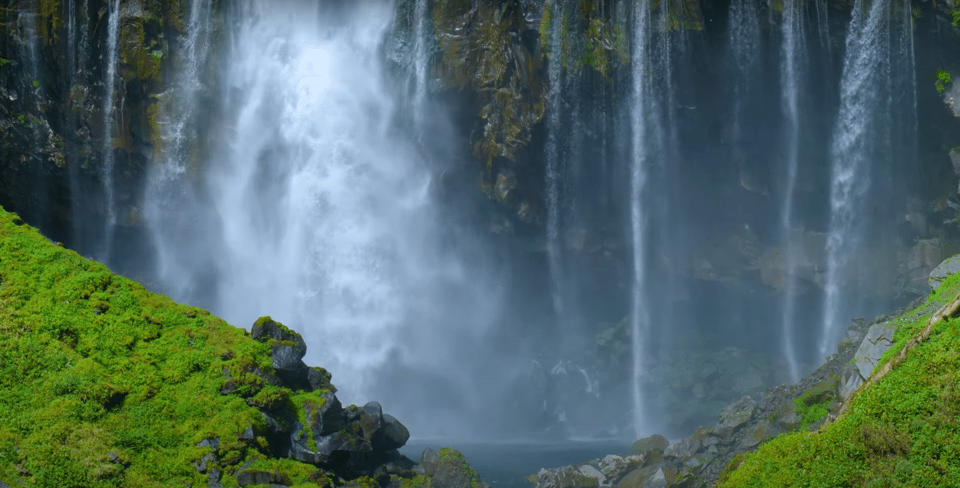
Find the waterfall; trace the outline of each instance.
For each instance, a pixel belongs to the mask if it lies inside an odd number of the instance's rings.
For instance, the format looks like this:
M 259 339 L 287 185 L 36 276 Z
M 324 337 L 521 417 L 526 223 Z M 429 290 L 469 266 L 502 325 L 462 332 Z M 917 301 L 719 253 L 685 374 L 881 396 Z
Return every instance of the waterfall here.
M 653 54 L 654 33 L 652 26 L 650 0 L 636 2 L 634 10 L 634 33 L 632 51 L 633 98 L 631 111 L 632 135 L 631 191 L 630 195 L 633 269 L 633 290 L 631 304 L 631 341 L 632 350 L 634 426 L 637 438 L 643 436 L 650 426 L 645 407 L 645 397 L 643 385 L 646 381 L 645 362 L 644 358 L 651 317 L 649 308 L 651 304 L 647 281 L 647 249 L 648 217 L 645 202 L 649 167 L 657 154 L 650 138 L 663 138 L 662 129 L 659 124 L 659 108 L 651 78 L 654 67 Z
M 418 138 L 423 137 L 425 119 L 424 106 L 426 101 L 428 80 L 427 71 L 429 58 L 428 49 L 428 43 L 427 0 L 416 0 L 414 21 L 415 32 L 414 62 L 416 81 L 416 89 L 413 102 L 413 110 L 414 126 Z
M 392 21 L 391 4 L 374 0 L 353 2 L 333 11 L 308 0 L 259 0 L 235 15 L 229 59 L 224 62 L 222 110 L 205 123 L 188 112 L 201 109 L 188 106 L 164 119 L 165 127 L 185 123 L 185 134 L 208 123 L 221 144 L 199 155 L 180 144 L 173 126 L 164 140 L 168 170 L 153 171 L 148 216 L 158 249 L 158 276 L 171 295 L 191 303 L 201 303 L 240 328 L 267 314 L 301 332 L 310 349 L 304 361 L 330 369 L 342 401 L 359 404 L 375 398 L 423 436 L 466 429 L 461 418 L 476 413 L 497 390 L 484 379 L 507 364 L 500 356 L 481 353 L 482 339 L 500 313 L 497 268 L 487 261 L 481 240 L 463 228 L 434 201 L 442 190 L 433 176 L 447 170 L 428 156 L 445 138 L 414 139 L 396 122 L 403 107 L 389 83 L 379 48 Z M 207 33 L 198 32 L 192 61 L 184 59 L 181 76 L 190 79 L 191 67 L 204 66 L 200 48 Z M 196 0 L 190 17 L 202 20 L 210 2 Z
M 145 197 L 145 216 L 151 230 L 157 256 L 157 274 L 166 285 L 168 292 L 184 300 L 209 306 L 212 299 L 209 280 L 214 266 L 206 248 L 219 246 L 217 242 L 196 238 L 209 233 L 199 227 L 198 210 L 210 207 L 191 191 L 199 172 L 196 148 L 198 144 L 198 97 L 202 90 L 201 71 L 206 65 L 210 39 L 211 0 L 192 0 L 182 47 L 178 54 L 176 81 L 159 99 L 157 111 L 161 125 L 162 147 L 154 149 L 160 163 L 152 168 Z
M 564 11 L 562 7 L 562 0 L 555 0 L 547 5 L 551 10 L 550 43 L 550 58 L 548 62 L 547 121 L 546 164 L 546 207 L 547 219 L 546 226 L 548 261 L 551 284 L 553 310 L 558 321 L 564 321 L 564 302 L 560 231 L 561 222 L 560 217 L 561 208 L 560 197 L 564 155 L 561 149 L 563 72 L 563 56 L 562 27 Z
M 781 237 L 783 248 L 783 277 L 782 346 L 791 381 L 796 382 L 800 380 L 800 369 L 797 358 L 795 330 L 796 308 L 798 253 L 797 245 L 799 239 L 794 230 L 794 201 L 796 190 L 799 161 L 800 123 L 800 86 L 803 73 L 801 64 L 806 57 L 803 22 L 803 6 L 800 1 L 784 1 L 782 24 L 783 39 L 781 63 L 781 104 L 786 120 L 786 182 L 781 210 Z
M 23 12 L 20 13 L 20 22 L 22 26 L 25 39 L 26 57 L 28 64 L 28 73 L 29 79 L 27 83 L 32 84 L 27 88 L 37 92 L 40 82 L 40 40 L 37 31 L 38 12 L 34 11 L 29 13 Z
M 120 32 L 120 0 L 111 0 L 108 15 L 108 32 L 106 62 L 106 73 L 104 81 L 103 118 L 104 143 L 103 150 L 103 163 L 101 171 L 102 184 L 104 188 L 106 209 L 104 239 L 101 261 L 109 263 L 116 219 L 113 175 L 114 169 L 113 134 L 115 100 L 117 85 L 118 44 Z
M 862 306 L 856 291 L 863 285 L 863 276 L 860 271 L 863 260 L 860 254 L 865 252 L 866 222 L 864 216 L 869 214 L 869 198 L 872 165 L 887 157 L 881 147 L 890 135 L 884 119 L 890 118 L 889 94 L 886 88 L 889 81 L 890 34 L 886 28 L 890 13 L 890 0 L 875 0 L 865 5 L 865 0 L 856 0 L 847 36 L 840 86 L 840 107 L 831 149 L 831 164 L 830 221 L 826 247 L 827 259 L 823 328 L 819 343 L 819 361 L 839 342 L 846 320 L 861 312 Z

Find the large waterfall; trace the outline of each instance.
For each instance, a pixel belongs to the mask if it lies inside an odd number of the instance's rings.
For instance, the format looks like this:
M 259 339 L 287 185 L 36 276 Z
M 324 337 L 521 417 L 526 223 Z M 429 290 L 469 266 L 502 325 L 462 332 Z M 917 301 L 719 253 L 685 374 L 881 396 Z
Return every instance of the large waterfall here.
M 223 92 L 226 115 L 217 124 L 223 144 L 196 167 L 189 166 L 196 156 L 182 139 L 182 125 L 196 108 L 192 57 L 203 57 L 198 41 L 188 41 L 183 82 L 166 120 L 168 157 L 152 179 L 152 217 L 164 283 L 179 295 L 203 302 L 232 323 L 242 327 L 267 314 L 302 331 L 310 350 L 307 362 L 329 368 L 345 402 L 362 403 L 375 398 L 425 435 L 457 433 L 456 413 L 470 412 L 479 403 L 480 370 L 497 371 L 476 348 L 498 312 L 498 297 L 489 266 L 468 234 L 463 234 L 435 204 L 438 168 L 410 134 L 399 130 L 394 123 L 400 106 L 386 80 L 378 48 L 392 23 L 392 9 L 379 2 L 361 2 L 332 11 L 312 2 L 291 0 L 256 2 L 241 12 Z M 422 98 L 425 68 L 421 53 L 413 66 L 418 76 L 417 98 Z M 191 20 L 201 19 L 210 3 L 196 0 Z
M 924 270 L 937 260 L 949 210 L 927 211 L 947 190 L 920 178 L 948 180 L 952 167 L 917 170 L 942 149 L 917 138 L 918 106 L 911 3 L 898 0 L 857 0 L 851 11 L 824 0 L 693 2 L 684 0 L 500 2 L 246 0 L 238 2 L 190 0 L 161 15 L 122 0 L 56 2 L 61 18 L 34 5 L 17 12 L 5 72 L 15 82 L 1 92 L 11 136 L 5 139 L 19 162 L 1 171 L 31 184 L 0 187 L 0 197 L 43 225 L 69 227 L 64 242 L 176 299 L 204 307 L 242 328 L 266 314 L 302 332 L 309 346 L 308 363 L 329 369 L 345 403 L 379 401 L 420 436 L 635 436 L 659 432 L 675 436 L 709 422 L 728 403 L 779 383 L 795 383 L 835 351 L 852 319 L 886 312 L 922 292 Z

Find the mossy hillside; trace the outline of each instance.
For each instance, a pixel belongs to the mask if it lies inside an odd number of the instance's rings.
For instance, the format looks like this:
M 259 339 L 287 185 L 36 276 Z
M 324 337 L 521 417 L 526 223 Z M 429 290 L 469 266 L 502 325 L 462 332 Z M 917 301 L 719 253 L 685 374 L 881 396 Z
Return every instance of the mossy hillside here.
M 783 435 L 763 445 L 755 453 L 734 458 L 718 485 L 723 487 L 795 486 L 816 487 L 852 486 L 889 487 L 960 486 L 960 319 L 951 319 L 936 326 L 930 338 L 911 351 L 906 360 L 880 381 L 854 395 L 845 414 L 834 423 L 825 425 L 818 433 L 798 432 Z M 899 351 L 911 336 L 921 330 L 929 317 L 944 303 L 960 292 L 960 276 L 954 275 L 947 279 L 923 306 L 905 314 L 894 321 L 899 325 L 891 351 Z M 890 358 L 890 353 L 881 360 L 881 365 Z
M 295 482 L 303 482 L 314 467 L 291 460 L 267 460 L 263 438 L 248 444 L 237 440 L 237 435 L 252 426 L 261 431 L 264 423 L 258 409 L 250 404 L 309 400 L 322 405 L 322 389 L 312 393 L 285 391 L 250 373 L 252 367 L 271 374 L 270 345 L 252 340 L 242 331 L 200 309 L 179 305 L 166 297 L 148 292 L 142 286 L 49 241 L 14 215 L 0 209 L 0 480 L 8 484 L 43 487 L 192 486 L 203 486 L 207 479 L 192 466 L 211 450 L 195 446 L 205 438 L 220 438 L 218 457 L 224 486 L 237 486 L 233 473 L 240 462 L 259 459 L 276 465 Z M 242 385 L 233 394 L 221 394 L 228 373 Z

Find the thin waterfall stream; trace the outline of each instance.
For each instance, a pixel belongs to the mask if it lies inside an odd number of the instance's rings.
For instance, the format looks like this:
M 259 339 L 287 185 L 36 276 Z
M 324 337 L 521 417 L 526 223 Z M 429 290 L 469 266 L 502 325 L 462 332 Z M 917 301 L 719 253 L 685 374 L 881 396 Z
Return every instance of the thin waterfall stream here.
M 796 330 L 797 272 L 799 257 L 798 245 L 802 240 L 802 232 L 795 232 L 795 201 L 800 153 L 800 104 L 802 73 L 801 61 L 805 56 L 804 25 L 803 21 L 804 9 L 801 2 L 788 1 L 784 3 L 783 20 L 783 42 L 781 68 L 782 105 L 786 120 L 786 180 L 781 211 L 781 232 L 784 251 L 782 331 L 782 347 L 787 364 L 790 380 L 796 382 L 800 380 L 801 374 L 798 356 Z

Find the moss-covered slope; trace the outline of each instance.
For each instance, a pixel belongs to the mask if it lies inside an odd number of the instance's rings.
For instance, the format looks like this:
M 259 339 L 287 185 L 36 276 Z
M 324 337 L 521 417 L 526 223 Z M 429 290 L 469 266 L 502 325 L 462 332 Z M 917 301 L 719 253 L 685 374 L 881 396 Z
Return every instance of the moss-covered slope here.
M 414 464 L 393 451 L 408 438 L 407 430 L 375 404 L 341 409 L 326 371 L 305 366 L 300 359 L 306 348 L 298 334 L 264 317 L 255 324 L 254 337 L 201 309 L 180 305 L 51 242 L 13 214 L 0 210 L 0 486 L 74 487 L 161 486 L 238 486 L 271 483 L 308 486 L 352 483 L 363 486 L 396 483 L 419 474 L 409 470 Z
M 790 486 L 805 487 L 911 487 L 960 486 L 960 319 L 952 318 L 936 324 L 930 337 L 911 350 L 904 361 L 878 382 L 869 384 L 851 398 L 844 413 L 836 422 L 827 424 L 817 432 L 798 432 L 782 435 L 761 446 L 755 453 L 742 455 L 733 460 L 718 485 L 725 488 Z M 899 328 L 895 337 L 896 343 L 884 357 L 878 369 L 924 328 L 928 320 L 942 303 L 948 302 L 960 292 L 960 274 L 947 279 L 923 306 L 898 318 Z

